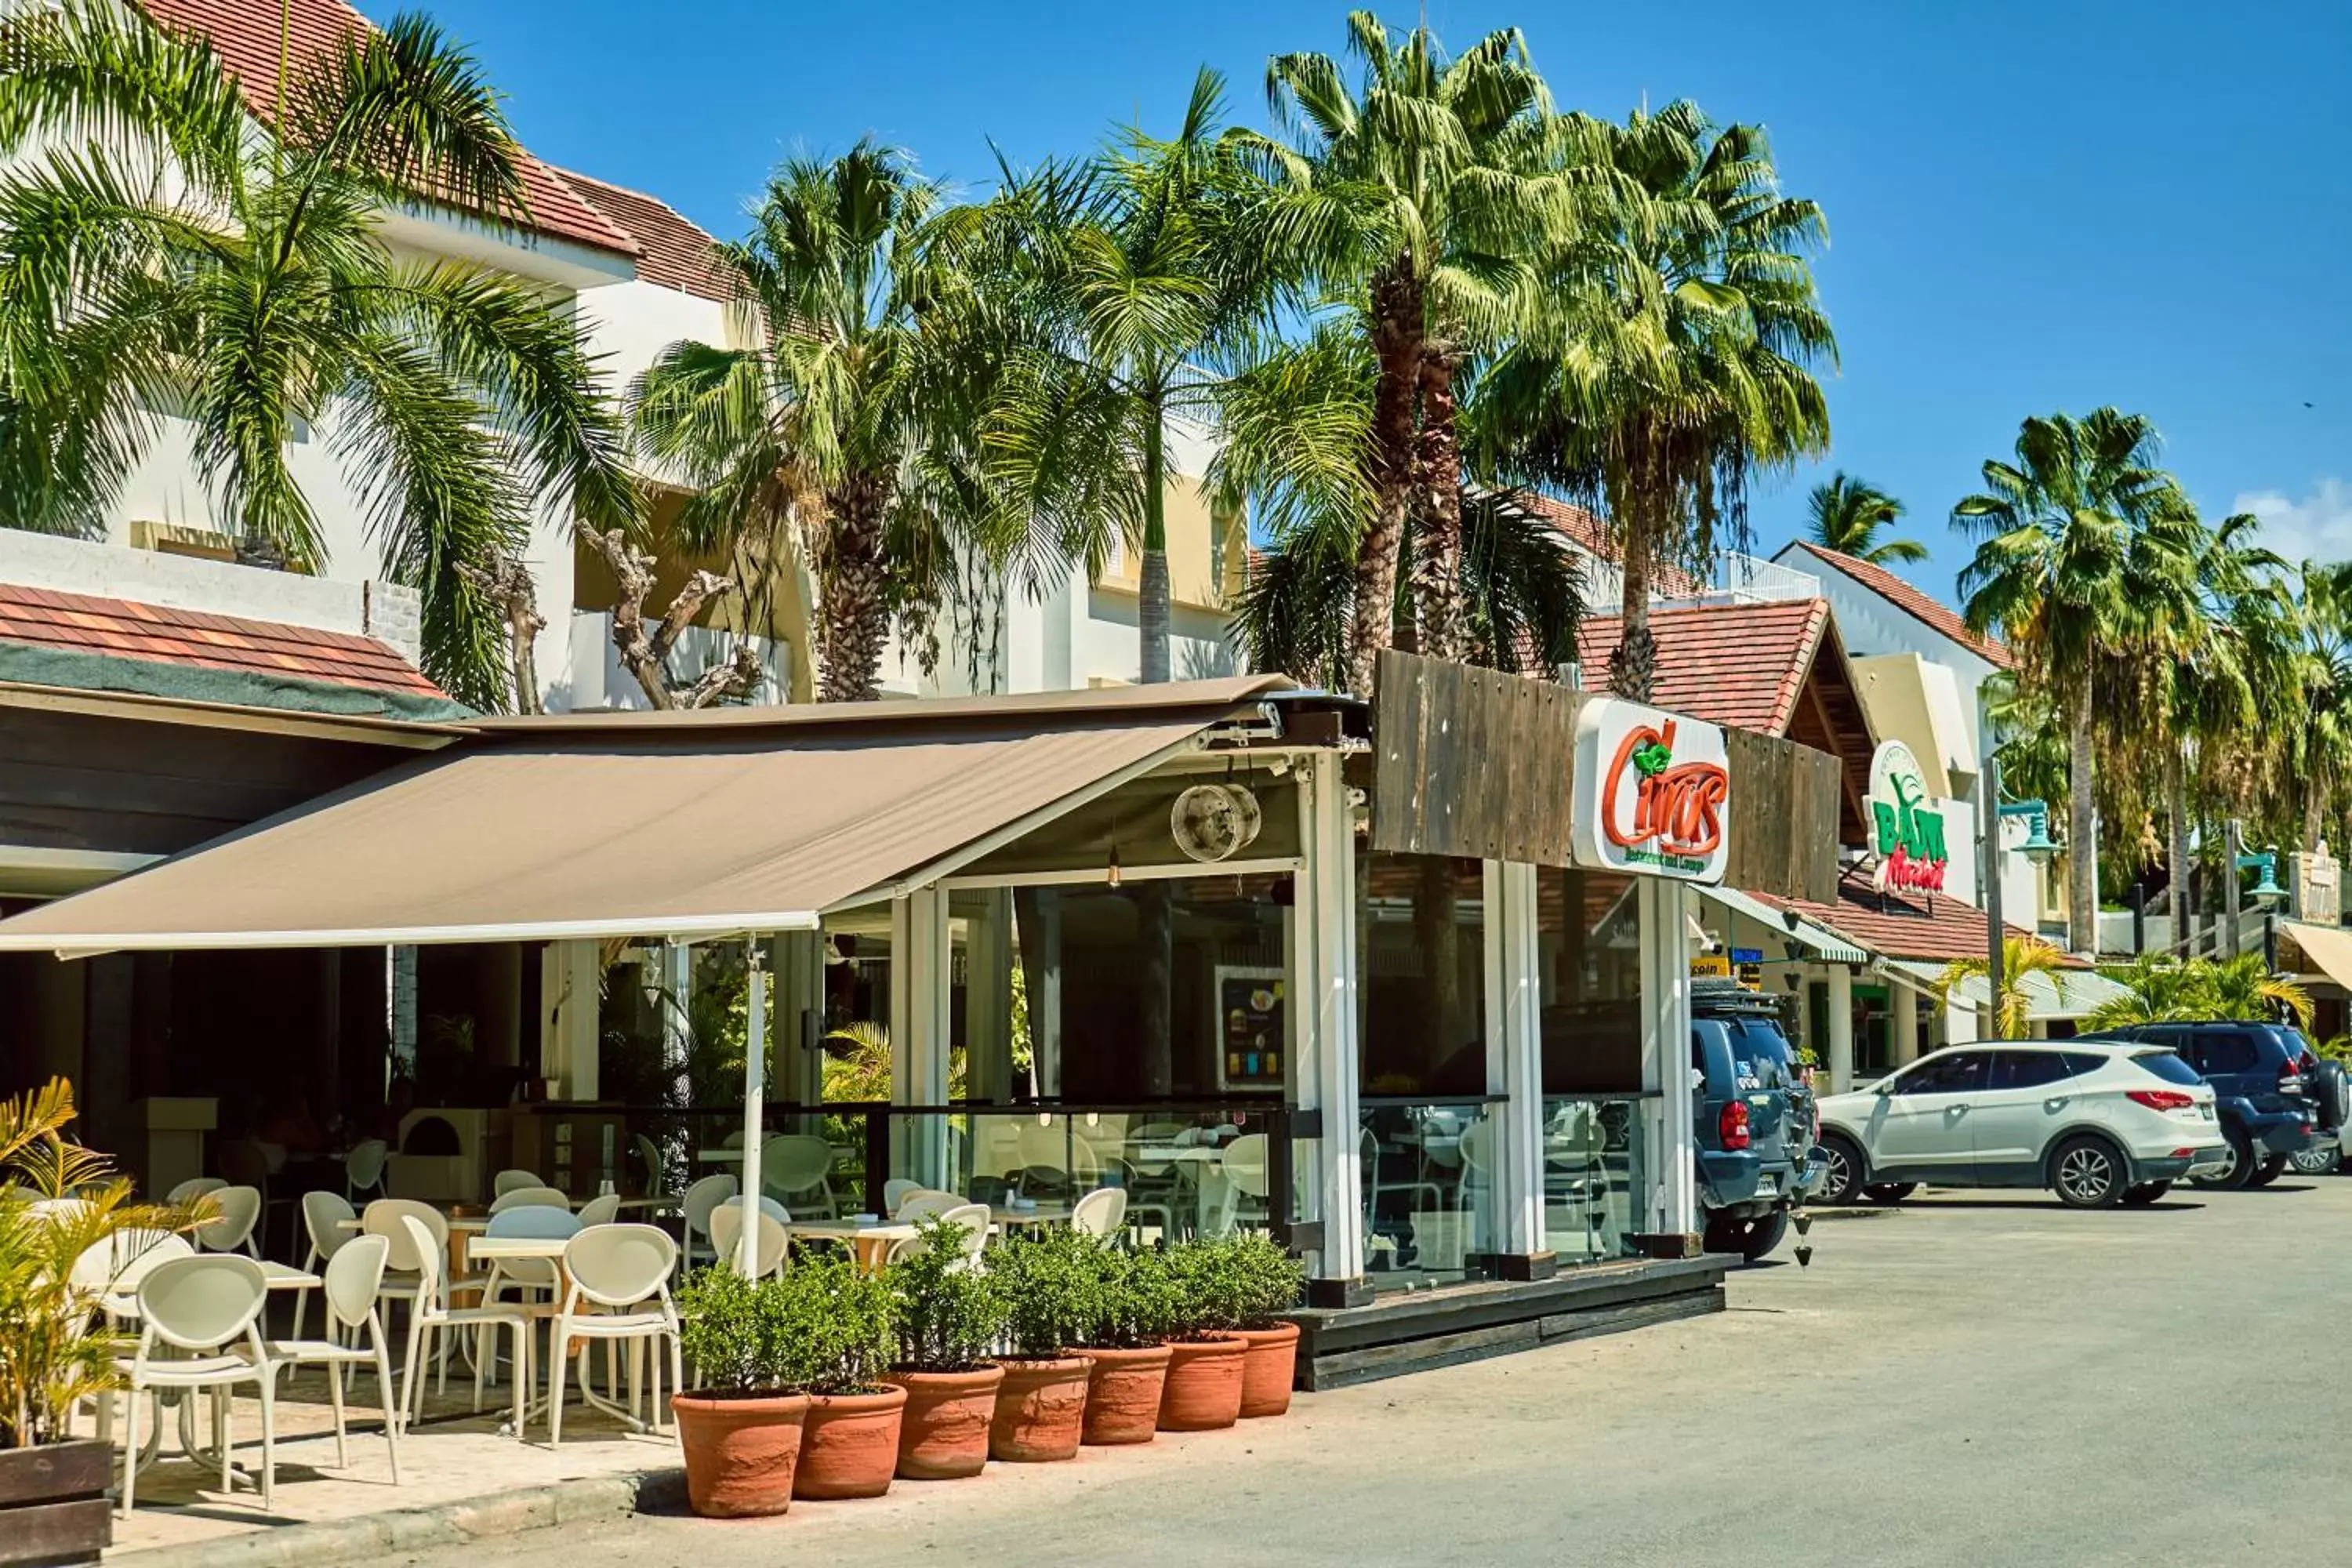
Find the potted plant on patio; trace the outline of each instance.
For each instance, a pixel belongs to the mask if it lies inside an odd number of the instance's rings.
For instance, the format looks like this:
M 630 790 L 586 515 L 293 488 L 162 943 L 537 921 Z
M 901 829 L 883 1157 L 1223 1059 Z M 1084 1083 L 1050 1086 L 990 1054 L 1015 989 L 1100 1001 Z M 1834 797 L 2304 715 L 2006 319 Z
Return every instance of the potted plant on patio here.
M 208 1204 L 164 1207 L 133 1204 L 131 1183 L 113 1174 L 108 1158 L 68 1141 L 62 1130 L 75 1116 L 69 1084 L 55 1079 L 46 1088 L 0 1104 L 0 1563 L 92 1560 L 110 1542 L 111 1445 L 70 1437 L 72 1412 L 82 1400 L 107 1397 L 122 1384 L 114 1359 L 126 1347 L 98 1324 L 100 1300 L 110 1280 L 77 1273 L 76 1263 L 89 1250 L 133 1232 L 184 1231 L 215 1214 Z
M 1005 1328 L 1004 1295 L 993 1275 L 970 1259 L 965 1226 L 933 1215 L 918 1221 L 919 1243 L 909 1256 L 887 1269 L 892 1290 L 898 1355 L 887 1376 L 908 1394 L 898 1448 L 897 1475 L 910 1479 L 956 1479 L 979 1474 L 989 1457 L 992 1426 L 1004 1369 L 990 1358 Z
M 894 1343 L 892 1287 L 884 1275 L 866 1272 L 845 1257 L 810 1257 L 798 1261 L 778 1278 L 778 1288 L 793 1300 L 793 1317 L 804 1333 L 809 1404 L 794 1483 L 795 1498 L 823 1500 L 880 1496 L 887 1491 L 896 1470 L 907 1390 L 886 1380 Z
M 754 1283 L 723 1264 L 691 1274 L 678 1294 L 681 1347 L 698 1385 L 673 1396 L 691 1507 L 705 1518 L 779 1516 L 789 1510 L 810 1400 L 800 1386 L 810 1380 L 807 1326 L 799 1317 L 808 1299 L 774 1278 Z
M 1281 1415 L 1290 1407 L 1300 1326 L 1280 1315 L 1300 1306 L 1305 1273 L 1302 1264 L 1270 1237 L 1246 1232 L 1233 1238 L 1229 1266 L 1235 1278 L 1235 1299 L 1242 1313 L 1234 1330 L 1247 1342 L 1240 1415 L 1245 1419 Z
M 1079 1450 L 1092 1362 L 1069 1348 L 1083 1340 L 1099 1318 L 1097 1300 L 1105 1283 L 1099 1241 L 1065 1226 L 1043 1229 L 1034 1239 L 1012 1241 L 991 1253 L 989 1268 L 1004 1301 L 1008 1353 L 997 1357 L 1004 1370 L 991 1431 L 990 1455 L 1000 1461 L 1045 1462 L 1072 1459 Z
M 1237 1331 L 1252 1310 L 1254 1301 L 1237 1237 L 1194 1238 L 1169 1247 L 1163 1258 L 1171 1286 L 1170 1359 L 1156 1425 L 1162 1430 L 1208 1430 L 1234 1426 L 1240 1415 L 1247 1345 Z
M 1177 1311 L 1177 1290 L 1165 1255 L 1156 1251 L 1130 1252 L 1105 1240 L 1095 1244 L 1091 1260 L 1095 1276 L 1089 1320 L 1076 1348 L 1090 1363 L 1089 1386 L 1083 1432 L 1084 1444 L 1100 1446 L 1147 1443 L 1154 1436 L 1171 1353 L 1167 1342 Z

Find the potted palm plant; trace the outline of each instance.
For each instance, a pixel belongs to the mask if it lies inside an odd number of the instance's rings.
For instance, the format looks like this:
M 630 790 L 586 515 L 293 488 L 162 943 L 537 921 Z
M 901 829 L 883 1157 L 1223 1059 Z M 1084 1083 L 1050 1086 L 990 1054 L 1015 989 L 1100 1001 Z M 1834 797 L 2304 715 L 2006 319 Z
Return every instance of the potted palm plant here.
M 807 1325 L 798 1318 L 808 1300 L 773 1278 L 756 1283 L 720 1264 L 693 1273 L 681 1289 L 678 1304 L 683 1355 L 693 1369 L 698 1385 L 673 1396 L 691 1507 L 703 1517 L 733 1518 L 781 1515 L 789 1510 L 810 1400 L 801 1386 L 810 1380 Z
M 1170 1247 L 1163 1257 L 1171 1293 L 1169 1363 L 1156 1424 L 1161 1430 L 1208 1430 L 1234 1426 L 1239 1417 L 1248 1343 L 1237 1331 L 1253 1309 L 1248 1276 L 1240 1259 L 1241 1237 L 1195 1238 Z
M 887 1491 L 896 1470 L 907 1390 L 886 1380 L 894 1343 L 893 1288 L 882 1275 L 865 1272 L 845 1258 L 807 1258 L 778 1278 L 778 1288 L 793 1300 L 792 1317 L 803 1332 L 809 1405 L 793 1486 L 798 1499 L 825 1500 L 880 1496 Z
M 110 1445 L 70 1436 L 73 1409 L 83 1400 L 106 1397 L 121 1385 L 114 1360 L 125 1346 L 98 1326 L 100 1299 L 110 1281 L 75 1268 L 87 1252 L 136 1234 L 186 1230 L 212 1215 L 207 1204 L 170 1208 L 133 1204 L 131 1182 L 113 1173 L 107 1157 L 70 1142 L 62 1131 L 76 1116 L 69 1084 L 57 1079 L 41 1089 L 0 1104 L 0 1563 L 93 1560 L 110 1542 Z
M 966 1248 L 967 1227 L 933 1215 L 918 1222 L 919 1243 L 909 1257 L 889 1268 L 898 1354 L 888 1376 L 907 1395 L 898 1445 L 897 1475 L 912 1479 L 956 1479 L 979 1474 L 989 1457 L 991 1431 L 1004 1369 L 990 1358 L 1005 1327 L 1004 1296 L 992 1274 L 973 1264 Z
M 1083 1340 L 1098 1318 L 1097 1301 L 1104 1284 L 1097 1240 L 1068 1227 L 1048 1227 L 1032 1240 L 1013 1240 L 992 1253 L 989 1271 L 998 1284 L 1006 1314 L 1005 1336 L 1008 1351 L 997 1358 L 1003 1367 L 990 1437 L 990 1457 L 1000 1461 L 1045 1462 L 1072 1459 L 1079 1450 L 1092 1363 L 1069 1348 Z
M 1158 1251 L 1131 1252 L 1100 1240 L 1089 1258 L 1095 1278 L 1088 1319 L 1076 1348 L 1090 1363 L 1088 1395 L 1082 1433 L 1084 1444 L 1104 1446 L 1150 1442 L 1154 1436 L 1171 1351 L 1166 1342 L 1176 1316 L 1177 1290 L 1165 1256 Z

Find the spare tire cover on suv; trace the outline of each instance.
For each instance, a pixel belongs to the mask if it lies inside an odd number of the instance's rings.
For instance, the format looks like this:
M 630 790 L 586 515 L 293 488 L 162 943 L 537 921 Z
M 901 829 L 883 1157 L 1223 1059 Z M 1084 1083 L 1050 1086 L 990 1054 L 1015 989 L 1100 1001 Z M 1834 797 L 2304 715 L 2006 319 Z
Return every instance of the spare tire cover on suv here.
M 2331 1131 L 2342 1128 L 2352 1116 L 2352 1077 L 2340 1061 L 2321 1058 L 2310 1085 L 2323 1128 Z

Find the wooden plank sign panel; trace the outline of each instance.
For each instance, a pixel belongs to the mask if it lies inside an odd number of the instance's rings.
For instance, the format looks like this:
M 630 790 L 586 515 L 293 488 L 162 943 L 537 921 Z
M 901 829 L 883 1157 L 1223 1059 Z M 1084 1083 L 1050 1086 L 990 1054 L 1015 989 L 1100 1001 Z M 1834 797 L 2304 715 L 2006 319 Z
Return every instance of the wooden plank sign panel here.
M 1570 864 L 1570 790 L 1580 694 L 1556 683 L 1389 650 L 1381 654 L 1377 682 L 1371 847 L 1380 851 L 1522 861 L 1558 866 Z
M 1838 761 L 1826 753 L 1790 742 L 1742 730 L 1725 731 L 1733 805 L 1728 826 L 1726 885 L 1748 891 L 1823 903 L 1834 902 L 1837 895 L 1837 857 L 1843 777 Z

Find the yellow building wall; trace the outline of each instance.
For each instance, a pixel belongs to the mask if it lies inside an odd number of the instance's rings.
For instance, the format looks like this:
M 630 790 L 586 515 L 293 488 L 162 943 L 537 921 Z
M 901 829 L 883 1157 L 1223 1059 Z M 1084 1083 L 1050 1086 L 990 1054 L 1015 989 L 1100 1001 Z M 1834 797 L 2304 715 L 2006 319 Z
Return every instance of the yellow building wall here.
M 1171 601 L 1177 605 L 1208 611 L 1226 610 L 1241 589 L 1246 557 L 1246 530 L 1239 512 L 1220 513 L 1199 480 L 1179 474 L 1169 479 L 1164 502 Z M 1121 548 L 1096 585 L 1104 592 L 1140 593 L 1140 555 L 1132 548 Z

